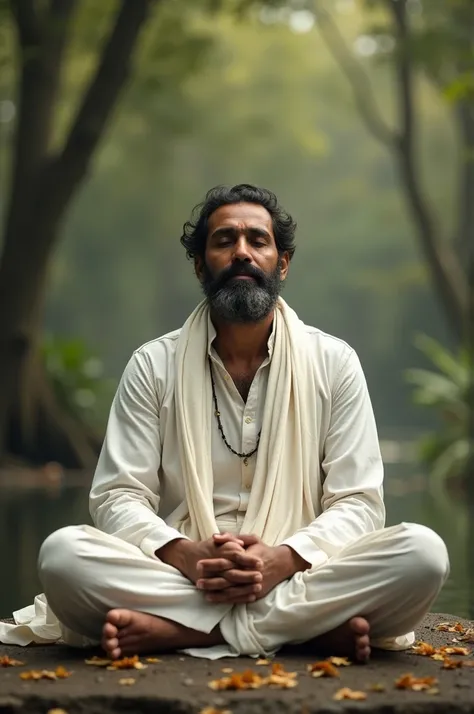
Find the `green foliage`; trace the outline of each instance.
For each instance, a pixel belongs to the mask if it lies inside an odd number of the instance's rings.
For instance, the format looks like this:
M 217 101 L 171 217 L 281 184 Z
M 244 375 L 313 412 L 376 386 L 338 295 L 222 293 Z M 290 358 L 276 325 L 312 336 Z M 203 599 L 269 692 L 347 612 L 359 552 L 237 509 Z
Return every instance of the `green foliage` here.
M 114 381 L 104 377 L 103 362 L 80 340 L 46 336 L 42 345 L 42 356 L 46 371 L 55 391 L 59 401 L 66 410 L 91 426 L 103 428 L 115 385 Z
M 435 340 L 425 335 L 419 335 L 414 343 L 437 370 L 413 369 L 406 371 L 406 380 L 414 386 L 413 397 L 415 404 L 434 410 L 441 420 L 441 426 L 437 431 L 429 434 L 420 441 L 420 457 L 429 466 L 433 491 L 440 493 L 445 487 L 446 481 L 453 477 L 463 476 L 469 455 L 468 421 L 470 416 L 470 406 L 469 402 L 471 373 L 472 368 L 467 352 L 462 350 L 457 357 Z

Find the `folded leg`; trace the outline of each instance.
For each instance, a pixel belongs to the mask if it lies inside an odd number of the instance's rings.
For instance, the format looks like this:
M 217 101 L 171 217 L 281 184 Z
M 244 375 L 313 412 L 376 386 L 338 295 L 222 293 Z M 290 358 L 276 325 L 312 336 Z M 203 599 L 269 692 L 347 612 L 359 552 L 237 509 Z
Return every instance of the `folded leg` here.
M 61 624 L 63 638 L 71 645 L 87 644 L 100 641 L 106 615 L 111 609 L 122 608 L 158 616 L 168 619 L 200 632 L 211 632 L 229 609 L 229 605 L 207 604 L 202 593 L 175 568 L 159 560 L 146 556 L 141 550 L 126 542 L 89 526 L 69 526 L 53 533 L 45 541 L 40 551 L 38 563 L 39 574 L 48 603 Z
M 317 568 L 296 575 L 290 580 L 280 584 L 263 599 L 247 606 L 237 606 L 224 617 L 220 624 L 222 635 L 235 652 L 249 654 L 271 653 L 285 644 L 306 642 L 334 630 L 355 616 L 364 616 L 369 621 L 372 644 L 381 647 L 396 646 L 395 638 L 402 638 L 398 645 L 409 644 L 414 640 L 402 637 L 416 628 L 431 607 L 449 573 L 448 555 L 444 542 L 432 530 L 420 525 L 404 523 L 365 535 Z

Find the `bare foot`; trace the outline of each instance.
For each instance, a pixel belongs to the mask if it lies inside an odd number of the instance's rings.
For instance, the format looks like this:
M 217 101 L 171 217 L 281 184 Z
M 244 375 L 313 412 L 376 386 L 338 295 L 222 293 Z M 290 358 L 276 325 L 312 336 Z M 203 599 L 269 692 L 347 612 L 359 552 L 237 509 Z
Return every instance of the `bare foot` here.
M 364 663 L 369 660 L 371 652 L 369 633 L 370 627 L 368 621 L 362 617 L 355 617 L 334 630 L 314 639 L 308 644 L 313 648 L 326 651 L 332 655 L 346 656 L 358 662 Z
M 112 659 L 117 659 L 121 657 L 149 652 L 169 651 L 191 647 L 204 647 L 224 643 L 223 639 L 218 628 L 209 634 L 199 632 L 183 626 L 170 620 L 148 614 L 125 609 L 114 609 L 109 611 L 103 628 L 101 644 L 107 655 Z

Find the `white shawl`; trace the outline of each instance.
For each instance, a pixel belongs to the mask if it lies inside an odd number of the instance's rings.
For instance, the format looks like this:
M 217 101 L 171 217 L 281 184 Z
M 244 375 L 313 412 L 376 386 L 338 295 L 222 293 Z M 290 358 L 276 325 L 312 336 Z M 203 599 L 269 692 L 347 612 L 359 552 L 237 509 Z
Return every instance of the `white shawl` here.
M 301 322 L 294 311 L 280 298 L 275 309 L 274 344 L 254 479 L 247 509 L 241 532 L 258 535 L 269 545 L 277 544 L 314 520 L 315 514 L 313 504 L 314 492 L 319 493 L 319 488 L 311 487 L 311 481 L 318 473 L 318 450 L 315 437 L 317 393 L 307 338 Z M 194 540 L 210 538 L 218 529 L 213 510 L 213 473 L 211 457 L 211 420 L 214 414 L 208 359 L 208 305 L 204 300 L 193 312 L 184 325 L 180 334 L 176 356 L 176 381 L 175 385 L 176 415 L 182 469 L 189 514 L 177 527 L 184 534 Z

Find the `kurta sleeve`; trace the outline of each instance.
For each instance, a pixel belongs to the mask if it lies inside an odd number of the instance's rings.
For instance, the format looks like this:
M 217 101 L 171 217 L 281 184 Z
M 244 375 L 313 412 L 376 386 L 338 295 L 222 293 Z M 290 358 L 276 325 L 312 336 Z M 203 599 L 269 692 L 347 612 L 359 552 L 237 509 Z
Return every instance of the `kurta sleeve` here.
M 157 515 L 160 497 L 158 476 L 161 460 L 161 449 L 159 423 L 159 401 L 155 377 L 150 357 L 144 352 L 138 351 L 133 354 L 124 372 L 112 404 L 104 442 L 94 476 L 89 499 L 90 513 L 95 526 L 105 532 L 116 536 L 140 548 L 145 554 L 153 556 L 157 550 L 172 540 L 183 537 L 177 530 L 169 526 Z
M 383 498 L 383 466 L 374 414 L 364 374 L 359 359 L 354 351 L 350 350 L 349 355 L 345 352 L 332 393 L 331 412 L 321 465 L 323 484 L 321 503 L 322 513 L 311 523 L 283 541 L 312 565 L 320 564 L 363 535 L 383 527 L 385 522 L 385 508 Z

